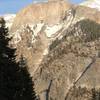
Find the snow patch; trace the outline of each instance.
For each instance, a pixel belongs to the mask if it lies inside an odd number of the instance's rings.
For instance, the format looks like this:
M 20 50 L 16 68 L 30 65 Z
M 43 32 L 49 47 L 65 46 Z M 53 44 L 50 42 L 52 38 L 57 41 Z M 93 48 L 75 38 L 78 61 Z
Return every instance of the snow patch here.
M 63 24 L 57 24 L 59 25 L 50 26 L 52 27 L 47 26 L 45 32 L 48 38 L 49 37 L 53 37 L 51 36 L 57 33 L 57 32 L 61 30 L 63 26 L 61 25 Z
M 38 23 L 40 24 L 35 24 L 37 25 L 33 27 L 33 32 L 36 37 L 38 34 L 41 30 L 44 25 L 44 23 Z
M 7 14 L 3 16 L 6 21 L 12 21 L 13 19 L 16 15 L 14 14 Z
M 44 25 L 44 23 L 40 23 L 36 24 L 30 24 L 29 26 L 31 30 L 32 34 L 32 42 L 33 44 L 36 40 L 35 37 L 39 35 L 38 34 L 42 29 Z

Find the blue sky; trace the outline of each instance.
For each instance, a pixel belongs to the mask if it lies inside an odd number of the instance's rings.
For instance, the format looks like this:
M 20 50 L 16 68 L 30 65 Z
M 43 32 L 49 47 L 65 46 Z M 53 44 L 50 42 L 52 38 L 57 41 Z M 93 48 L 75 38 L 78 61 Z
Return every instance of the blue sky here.
M 79 3 L 85 0 L 68 0 L 74 3 Z
M 15 13 L 18 12 L 21 9 L 29 4 L 31 4 L 32 2 L 36 2 L 36 1 L 38 2 L 38 1 L 44 1 L 44 0 L 0 0 L 0 14 L 8 14 L 8 13 Z M 73 3 L 79 3 L 82 2 L 83 0 L 70 0 L 71 2 L 73 2 Z M 47 1 L 45 0 L 45 1 Z

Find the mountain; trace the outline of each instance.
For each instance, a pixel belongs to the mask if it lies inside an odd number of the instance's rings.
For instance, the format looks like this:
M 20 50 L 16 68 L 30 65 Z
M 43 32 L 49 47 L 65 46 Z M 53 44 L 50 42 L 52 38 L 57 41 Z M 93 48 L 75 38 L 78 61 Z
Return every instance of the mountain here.
M 4 18 L 6 22 L 6 26 L 10 29 L 13 23 L 14 19 L 16 15 L 14 14 L 7 14 L 0 16 Z
M 99 77 L 100 69 L 99 67 L 100 65 L 99 51 L 100 45 L 99 46 L 100 41 L 100 30 L 97 30 L 100 28 L 100 24 L 98 24 L 92 21 L 88 20 L 83 20 L 76 23 L 76 24 L 69 28 L 63 31 L 61 31 L 62 35 L 62 39 L 60 38 L 61 39 L 58 38 L 49 45 L 48 52 L 41 61 L 42 61 L 38 67 L 39 68 L 35 71 L 32 71 L 32 67 L 31 69 L 33 76 L 33 80 L 34 78 L 36 86 L 35 88 L 37 92 L 40 96 L 40 98 L 45 98 L 45 94 L 46 92 L 49 96 L 48 98 L 52 100 L 99 100 L 100 98 L 100 75 Z M 37 57 L 35 56 L 33 57 L 36 57 L 37 60 Z M 34 63 L 34 58 L 33 60 Z M 45 100 L 47 99 L 42 99 Z M 95 29 L 94 27 L 95 25 Z
M 59 22 L 61 19 L 62 18 L 63 18 L 65 10 L 70 8 L 71 5 L 68 3 L 67 3 L 63 0 L 60 1 L 60 0 L 56 2 L 55 1 L 51 1 L 43 3 L 32 4 L 25 8 L 20 11 L 19 12 L 16 16 L 15 20 L 13 24 L 12 29 L 13 30 L 20 27 L 21 25 L 30 24 L 42 22 L 50 24 L 54 24 Z M 23 18 L 21 17 L 24 16 Z M 54 8 L 55 6 L 55 10 Z
M 79 5 L 81 5 L 86 6 L 91 8 L 95 8 L 99 10 L 100 12 L 100 0 L 87 0 L 83 2 Z
M 99 76 L 100 70 L 100 16 L 100 11 L 97 9 L 81 5 L 73 5 L 63 0 L 49 0 L 49 2 L 42 3 L 32 4 L 27 7 L 24 8 L 15 16 L 13 24 L 10 30 L 10 34 L 12 35 L 12 40 L 10 43 L 10 45 L 17 49 L 16 52 L 17 57 L 16 60 L 18 61 L 22 54 L 24 58 L 26 58 L 28 66 L 28 69 L 33 79 L 35 86 L 35 90 L 37 94 L 40 98 L 40 100 L 95 100 L 100 100 L 100 74 Z

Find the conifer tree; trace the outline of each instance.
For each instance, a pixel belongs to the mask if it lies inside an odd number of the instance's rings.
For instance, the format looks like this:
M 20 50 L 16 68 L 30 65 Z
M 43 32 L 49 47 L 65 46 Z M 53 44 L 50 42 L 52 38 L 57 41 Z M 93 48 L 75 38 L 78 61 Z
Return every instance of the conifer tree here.
M 26 59 L 22 56 L 21 56 L 19 64 L 20 70 L 21 68 L 21 73 L 20 73 L 22 77 L 22 80 L 21 78 L 20 83 L 22 83 L 24 84 L 21 84 L 21 88 L 23 95 L 22 93 L 23 97 L 27 96 L 29 99 L 30 100 L 37 100 L 38 99 L 35 92 L 33 87 L 34 85 L 32 81 L 32 77 L 30 77 L 30 74 L 28 72 L 27 68 L 28 68 Z
M 33 89 L 32 87 L 33 85 L 30 77 L 28 72 L 26 68 L 27 67 L 23 62 L 23 60 L 21 60 L 21 64 L 23 65 L 20 65 L 20 63 L 16 63 L 15 58 L 15 49 L 10 48 L 8 45 L 8 44 L 11 39 L 8 38 L 8 30 L 5 26 L 5 22 L 3 18 L 0 18 L 0 100 L 36 100 L 35 95 L 34 91 L 33 93 Z

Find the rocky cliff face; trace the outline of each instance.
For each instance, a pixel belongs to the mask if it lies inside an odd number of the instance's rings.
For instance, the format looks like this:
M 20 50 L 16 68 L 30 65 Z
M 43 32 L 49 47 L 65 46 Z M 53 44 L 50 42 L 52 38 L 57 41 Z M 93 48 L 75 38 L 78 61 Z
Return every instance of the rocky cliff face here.
M 28 68 L 31 75 L 35 84 L 35 89 L 40 98 L 40 100 L 100 100 L 100 75 L 99 77 L 100 69 L 99 67 L 100 65 L 100 20 L 99 15 L 100 17 L 100 13 L 98 10 L 91 8 L 82 6 L 74 5 L 69 4 L 62 0 L 56 1 L 51 1 L 51 0 L 47 3 L 39 4 L 33 4 L 25 8 L 17 14 L 17 16 L 10 31 L 11 36 L 13 36 L 13 41 L 9 44 L 17 48 L 17 60 L 19 59 L 22 54 L 27 60 Z

